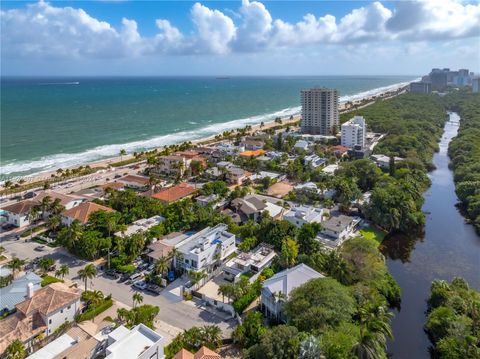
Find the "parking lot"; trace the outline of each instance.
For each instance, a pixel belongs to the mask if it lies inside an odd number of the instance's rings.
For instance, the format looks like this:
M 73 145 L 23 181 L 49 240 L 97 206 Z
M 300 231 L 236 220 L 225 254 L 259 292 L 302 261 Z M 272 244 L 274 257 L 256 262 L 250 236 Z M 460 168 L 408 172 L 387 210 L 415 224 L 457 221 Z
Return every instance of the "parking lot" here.
M 164 334 L 168 332 L 170 336 L 192 326 L 217 325 L 221 328 L 224 335 L 229 336 L 236 324 L 235 320 L 212 308 L 204 308 L 201 302 L 191 301 L 185 301 L 180 296 L 179 286 L 186 280 L 179 278 L 162 290 L 160 294 L 156 294 L 146 291 L 140 291 L 144 297 L 143 304 L 157 305 L 161 309 L 157 319 L 158 331 Z M 84 284 L 78 277 L 78 271 L 91 262 L 79 259 L 60 248 L 53 248 L 46 246 L 42 252 L 38 252 L 34 249 L 39 243 L 11 239 L 2 241 L 2 246 L 6 247 L 8 255 L 15 255 L 22 259 L 30 260 L 37 257 L 48 256 L 55 258 L 57 267 L 63 264 L 68 264 L 70 271 L 66 278 L 77 283 L 79 288 L 84 288 Z M 137 290 L 133 288 L 131 284 L 121 283 L 117 280 L 109 278 L 99 271 L 97 277 L 87 284 L 89 289 L 100 290 L 107 295 L 111 293 L 114 299 L 128 306 L 132 306 L 132 296 Z

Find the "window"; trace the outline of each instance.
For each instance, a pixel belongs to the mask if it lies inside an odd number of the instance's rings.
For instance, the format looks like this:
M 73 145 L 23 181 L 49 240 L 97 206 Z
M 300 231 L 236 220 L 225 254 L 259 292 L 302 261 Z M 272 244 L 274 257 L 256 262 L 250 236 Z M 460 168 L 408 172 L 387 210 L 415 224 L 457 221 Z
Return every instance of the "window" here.
M 67 308 L 69 311 L 71 309 L 71 305 L 70 304 Z
M 52 319 L 49 319 L 49 324 L 52 324 Z
M 62 308 L 60 312 L 62 314 L 64 310 Z

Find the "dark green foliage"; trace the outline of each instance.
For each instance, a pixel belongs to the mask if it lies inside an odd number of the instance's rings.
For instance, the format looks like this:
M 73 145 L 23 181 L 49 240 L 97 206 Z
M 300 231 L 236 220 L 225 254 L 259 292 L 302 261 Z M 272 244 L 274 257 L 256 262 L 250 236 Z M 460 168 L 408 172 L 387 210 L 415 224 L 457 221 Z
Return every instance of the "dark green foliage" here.
M 77 316 L 76 321 L 79 322 L 90 320 L 92 319 L 109 308 L 113 305 L 113 301 L 112 299 L 107 297 L 107 298 L 100 303 L 90 308 L 85 312 L 84 313 Z
M 454 174 L 454 180 L 456 184 L 456 193 L 462 203 L 467 215 L 480 233 L 480 95 L 462 91 L 448 94 L 444 99 L 448 108 L 459 112 L 460 118 L 460 126 L 458 134 L 450 143 L 448 152 L 451 159 L 451 164 Z
M 329 327 L 334 327 L 343 322 L 349 322 L 355 312 L 355 301 L 347 288 L 343 286 L 334 279 L 330 278 L 320 278 L 312 280 L 293 290 L 290 294 L 289 299 L 286 303 L 284 309 L 286 314 L 289 319 L 289 323 L 293 325 L 301 331 L 310 331 L 323 330 Z
M 212 325 L 211 326 L 193 327 L 176 336 L 170 344 L 165 347 L 165 355 L 167 359 L 171 358 L 183 348 L 192 352 L 197 352 L 203 345 L 213 350 L 217 349 L 221 344 L 222 340 L 220 327 Z
M 274 327 L 261 336 L 259 343 L 249 348 L 245 353 L 244 358 L 249 359 L 297 359 L 300 343 L 298 329 L 292 326 L 280 325 L 275 327 Z
M 228 192 L 228 187 L 224 181 L 212 181 L 214 182 L 209 182 L 204 185 L 199 191 L 200 194 L 208 196 L 208 195 L 215 194 L 221 197 L 224 197 Z
M 429 312 L 425 326 L 425 328 L 434 346 L 435 354 L 441 359 L 446 359 L 461 358 L 472 359 L 480 357 L 480 292 L 469 288 L 465 280 L 461 278 L 455 278 L 450 284 L 444 281 L 436 280 L 432 282 L 430 299 L 428 300 Z
M 130 310 L 123 308 L 117 310 L 118 319 L 123 323 L 129 328 L 132 328 L 137 325 L 141 323 L 147 326 L 152 329 L 155 329 L 154 324 L 154 319 L 158 314 L 160 310 L 158 306 L 148 305 L 150 304 L 143 304 L 145 305 L 137 306 Z
M 248 348 L 256 344 L 260 341 L 260 337 L 265 333 L 267 329 L 263 325 L 262 321 L 263 315 L 259 312 L 249 312 L 244 319 L 242 324 L 238 326 L 235 330 L 233 334 L 234 339 L 243 347 Z

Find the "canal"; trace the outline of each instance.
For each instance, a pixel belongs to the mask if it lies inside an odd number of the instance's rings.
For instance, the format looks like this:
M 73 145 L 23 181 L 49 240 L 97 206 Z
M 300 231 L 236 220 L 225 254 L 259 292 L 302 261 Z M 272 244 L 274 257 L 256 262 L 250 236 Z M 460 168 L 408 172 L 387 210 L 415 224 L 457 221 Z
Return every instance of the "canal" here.
M 449 143 L 458 131 L 459 116 L 455 113 L 450 113 L 440 144 L 440 151 L 434 155 L 433 161 L 437 169 L 429 174 L 432 184 L 428 191 L 424 194 L 425 202 L 423 208 L 427 218 L 424 233 L 418 237 L 393 236 L 382 243 L 382 251 L 386 257 L 389 270 L 402 289 L 401 308 L 395 312 L 395 317 L 392 322 L 394 340 L 388 344 L 388 352 L 396 359 L 429 358 L 429 340 L 423 329 L 431 281 L 437 279 L 451 280 L 457 276 L 464 277 L 473 288 L 480 289 L 480 237 L 476 234 L 472 225 L 467 224 L 455 205 L 458 201 L 453 180 L 453 174 L 448 167 L 449 161 L 447 152 Z

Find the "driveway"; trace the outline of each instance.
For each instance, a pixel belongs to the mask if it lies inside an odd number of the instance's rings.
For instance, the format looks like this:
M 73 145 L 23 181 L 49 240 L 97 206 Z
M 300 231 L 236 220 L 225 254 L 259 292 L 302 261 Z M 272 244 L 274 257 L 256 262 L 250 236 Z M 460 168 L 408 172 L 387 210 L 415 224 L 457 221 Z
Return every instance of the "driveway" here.
M 142 290 L 143 304 L 149 304 L 159 306 L 160 312 L 156 319 L 161 330 L 163 322 L 165 324 L 163 330 L 171 333 L 176 331 L 179 332 L 194 326 L 215 325 L 219 326 L 222 330 L 224 336 L 229 338 L 231 333 L 236 326 L 236 321 L 233 319 L 225 318 L 225 315 L 209 308 L 203 308 L 200 303 L 191 301 L 187 302 L 175 294 L 175 287 L 178 286 L 178 282 L 174 281 L 158 295 Z M 130 285 L 106 278 L 101 273 L 88 284 L 89 289 L 101 290 L 105 294 L 111 294 L 114 299 L 129 306 L 133 306 L 132 297 L 137 290 Z M 55 251 L 51 254 L 56 260 L 59 265 L 66 264 L 70 267 L 70 272 L 67 278 L 77 283 L 80 288 L 84 288 L 84 284 L 78 277 L 78 270 L 82 269 L 88 262 L 78 259 L 60 248 Z

